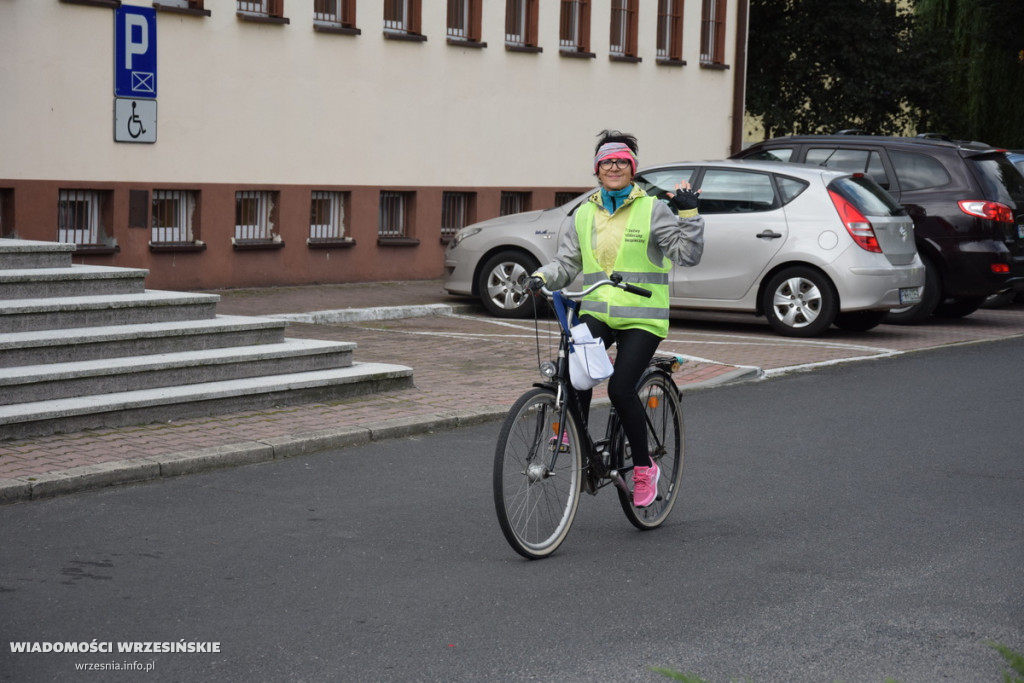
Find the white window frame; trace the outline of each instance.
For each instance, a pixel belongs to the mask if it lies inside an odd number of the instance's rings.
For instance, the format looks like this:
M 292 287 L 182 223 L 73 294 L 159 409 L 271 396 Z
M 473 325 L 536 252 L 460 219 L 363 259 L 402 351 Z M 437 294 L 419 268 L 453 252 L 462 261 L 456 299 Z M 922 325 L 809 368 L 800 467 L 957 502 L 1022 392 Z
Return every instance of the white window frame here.
M 345 233 L 345 205 L 346 193 L 337 191 L 312 191 L 311 196 L 309 240 L 342 240 L 347 239 Z M 313 210 L 317 202 L 326 202 L 326 210 L 318 212 Z M 314 223 L 314 219 L 319 215 L 326 218 L 327 222 Z
M 80 245 L 91 245 L 100 244 L 100 192 L 91 190 L 60 190 L 58 205 L 58 242 Z M 74 224 L 69 227 L 69 222 Z
M 194 243 L 193 217 L 196 205 L 196 192 L 187 190 L 153 190 L 151 202 L 152 208 L 150 245 Z M 176 202 L 175 206 L 171 212 L 158 211 L 157 202 Z M 173 225 L 155 225 L 160 217 L 173 219 Z
M 271 218 L 273 212 L 275 200 L 275 193 L 270 191 L 236 191 L 236 214 L 235 229 L 233 242 L 272 241 L 278 240 Z M 254 223 L 239 223 L 240 202 L 249 202 L 256 201 Z

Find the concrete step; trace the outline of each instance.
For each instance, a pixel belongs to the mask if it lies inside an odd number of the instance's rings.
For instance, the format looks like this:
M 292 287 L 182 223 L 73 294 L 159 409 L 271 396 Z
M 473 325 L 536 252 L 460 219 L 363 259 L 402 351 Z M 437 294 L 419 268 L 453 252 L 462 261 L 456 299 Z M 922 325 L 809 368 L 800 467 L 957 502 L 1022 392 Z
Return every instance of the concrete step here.
M 157 322 L 206 319 L 214 318 L 216 304 L 221 298 L 217 295 L 148 290 L 138 294 L 67 297 L 56 299 L 19 299 L 0 302 L 0 331 L 14 332 Z
M 148 271 L 144 269 L 123 268 L 83 265 L 74 265 L 64 268 L 0 269 L 0 301 L 20 299 L 32 299 L 138 293 L 145 292 L 145 281 Z
M 77 247 L 73 244 L 4 238 L 0 238 L 0 270 L 9 269 L 42 268 L 56 268 L 71 266 L 71 256 Z
M 133 391 L 73 398 L 0 406 L 0 439 L 16 439 L 103 427 L 115 427 L 173 420 L 302 403 L 332 401 L 364 394 L 413 387 L 412 369 L 404 366 L 374 363 L 354 363 L 350 367 L 323 371 L 266 376 L 237 380 Z
M 287 323 L 283 320 L 265 318 L 230 316 L 217 316 L 206 320 L 168 322 L 6 333 L 0 333 L 0 368 L 91 360 L 124 356 L 137 356 L 181 351 L 276 343 L 283 341 Z
M 300 339 L 287 339 L 277 344 L 182 352 L 0 369 L 0 405 L 6 405 L 162 387 L 239 379 L 263 375 L 274 375 L 332 369 L 350 366 L 355 343 Z

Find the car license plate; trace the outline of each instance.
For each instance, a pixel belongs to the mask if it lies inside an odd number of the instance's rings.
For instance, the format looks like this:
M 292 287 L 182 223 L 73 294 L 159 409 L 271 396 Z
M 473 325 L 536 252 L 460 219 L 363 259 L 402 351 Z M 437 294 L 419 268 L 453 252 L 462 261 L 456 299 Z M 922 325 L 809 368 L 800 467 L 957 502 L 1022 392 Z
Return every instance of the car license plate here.
M 1017 228 L 1018 236 L 1019 238 L 1024 239 L 1024 224 L 1018 224 Z
M 915 304 L 921 302 L 921 297 L 922 287 L 913 287 L 909 288 L 901 288 L 899 291 L 900 303 L 905 305 L 910 304 Z

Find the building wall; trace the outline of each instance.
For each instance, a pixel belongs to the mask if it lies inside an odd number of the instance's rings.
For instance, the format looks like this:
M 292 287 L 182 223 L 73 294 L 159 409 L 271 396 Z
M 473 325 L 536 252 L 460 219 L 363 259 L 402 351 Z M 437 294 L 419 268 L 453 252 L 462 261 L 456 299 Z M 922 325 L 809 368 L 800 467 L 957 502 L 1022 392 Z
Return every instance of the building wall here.
M 638 63 L 609 60 L 610 0 L 592 0 L 590 40 L 594 59 L 559 55 L 559 1 L 539 0 L 539 54 L 508 51 L 504 43 L 504 2 L 483 1 L 481 49 L 451 45 L 446 39 L 446 3 L 436 0 L 422 2 L 422 41 L 388 40 L 383 35 L 383 0 L 357 0 L 357 36 L 313 31 L 313 0 L 284 0 L 285 25 L 241 21 L 231 0 L 206 0 L 207 16 L 157 12 L 158 54 L 157 142 L 148 145 L 113 141 L 114 10 L 55 0 L 0 3 L 0 52 L 7 67 L 0 74 L 0 235 L 55 241 L 59 190 L 82 188 L 104 193 L 107 246 L 77 253 L 75 261 L 150 268 L 150 287 L 182 289 L 439 277 L 442 271 L 441 197 L 449 188 L 476 194 L 469 217 L 477 221 L 498 215 L 502 189 L 530 192 L 529 208 L 553 206 L 556 192 L 582 190 L 594 183 L 590 165 L 597 132 L 614 127 L 639 136 L 641 164 L 726 157 L 730 152 L 735 69 L 702 68 L 699 61 L 701 2 L 685 2 L 682 66 L 659 65 L 655 55 L 656 1 L 640 0 Z M 131 190 L 147 192 L 160 188 L 197 192 L 197 245 L 190 249 L 153 249 L 147 224 L 132 228 Z M 259 250 L 234 245 L 235 192 L 258 189 L 276 191 L 278 242 Z M 345 244 L 309 245 L 310 192 L 317 189 L 347 192 Z M 377 240 L 379 195 L 382 189 L 413 193 L 408 240 Z M 728 0 L 725 62 L 736 55 L 737 1 Z M 134 0 L 122 4 L 152 7 L 154 3 Z

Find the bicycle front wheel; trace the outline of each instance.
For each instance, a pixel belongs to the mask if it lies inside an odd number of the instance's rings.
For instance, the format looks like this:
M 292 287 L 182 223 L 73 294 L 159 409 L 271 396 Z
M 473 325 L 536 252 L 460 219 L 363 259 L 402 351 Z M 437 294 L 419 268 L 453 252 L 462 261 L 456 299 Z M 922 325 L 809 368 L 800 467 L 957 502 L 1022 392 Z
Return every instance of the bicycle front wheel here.
M 498 519 L 504 536 L 515 551 L 531 560 L 546 557 L 555 551 L 567 536 L 578 507 L 580 495 L 581 460 L 580 441 L 576 424 L 567 411 L 562 425 L 553 390 L 537 387 L 520 397 L 510 411 L 501 428 L 495 454 L 493 478 L 494 499 Z
M 656 501 L 646 508 L 638 508 L 633 505 L 631 493 L 618 488 L 620 504 L 625 515 L 633 525 L 642 530 L 652 529 L 661 525 L 667 518 L 674 506 L 679 494 L 683 467 L 684 445 L 684 430 L 682 410 L 677 387 L 669 374 L 661 371 L 653 371 L 645 375 L 640 382 L 638 393 L 645 410 L 650 458 L 661 468 Z M 625 471 L 623 475 L 629 490 L 633 489 L 632 470 L 627 441 L 620 425 L 614 440 L 624 457 Z

